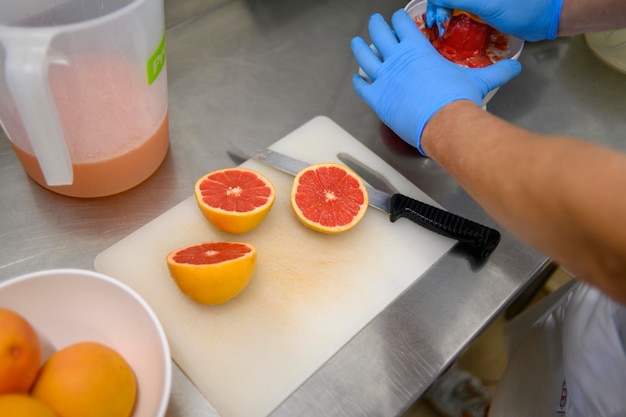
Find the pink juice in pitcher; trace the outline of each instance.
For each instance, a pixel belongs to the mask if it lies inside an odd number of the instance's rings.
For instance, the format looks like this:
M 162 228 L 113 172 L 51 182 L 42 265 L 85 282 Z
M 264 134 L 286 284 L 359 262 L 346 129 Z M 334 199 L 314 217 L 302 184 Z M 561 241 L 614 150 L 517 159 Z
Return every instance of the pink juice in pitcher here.
M 155 99 L 155 89 L 159 89 L 158 82 L 166 82 L 163 74 L 152 86 L 147 83 L 144 72 L 137 70 L 137 65 L 117 57 L 83 54 L 70 57 L 70 65 L 52 64 L 49 69 L 49 80 L 71 157 L 74 177 L 73 185 L 47 186 L 36 158 L 29 149 L 23 149 L 12 143 L 14 150 L 27 173 L 39 184 L 61 194 L 77 197 L 98 197 L 122 192 L 142 182 L 155 172 L 166 156 L 169 144 L 169 134 L 166 86 L 162 86 Z

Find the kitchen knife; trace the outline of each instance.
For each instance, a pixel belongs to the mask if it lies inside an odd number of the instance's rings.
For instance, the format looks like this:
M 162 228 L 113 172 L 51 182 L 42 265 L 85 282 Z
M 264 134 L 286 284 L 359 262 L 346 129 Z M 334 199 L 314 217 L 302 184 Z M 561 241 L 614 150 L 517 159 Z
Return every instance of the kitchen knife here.
M 394 222 L 400 218 L 404 217 L 425 228 L 436 233 L 459 241 L 460 245 L 477 259 L 481 260 L 489 256 L 499 243 L 500 239 L 500 234 L 497 230 L 484 226 L 462 217 L 411 198 L 399 193 L 392 194 L 379 190 L 366 183 L 370 206 L 389 214 L 390 221 Z M 241 140 L 234 140 L 233 145 L 246 155 L 258 161 L 294 176 L 301 170 L 311 165 L 311 164 L 280 153 L 267 148 L 260 147 L 253 143 Z
M 387 179 L 381 174 L 349 154 L 341 152 L 337 154 L 338 158 L 350 168 L 354 170 L 363 180 L 373 186 L 377 193 L 382 192 L 389 195 L 389 207 L 388 211 L 392 222 L 403 216 L 430 230 L 448 237 L 458 240 L 463 247 L 479 259 L 484 259 L 493 251 L 500 241 L 500 234 L 497 230 L 484 226 L 462 217 L 419 201 L 399 193 Z M 370 201 L 370 205 L 377 207 L 378 203 Z

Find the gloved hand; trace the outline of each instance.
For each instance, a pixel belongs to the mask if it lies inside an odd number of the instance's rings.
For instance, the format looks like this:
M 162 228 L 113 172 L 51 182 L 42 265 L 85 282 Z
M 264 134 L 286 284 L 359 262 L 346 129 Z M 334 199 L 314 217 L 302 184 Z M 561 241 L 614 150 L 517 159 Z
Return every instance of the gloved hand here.
M 428 28 L 435 24 L 440 27 L 449 18 L 449 14 L 446 18 L 446 11 L 453 9 L 460 9 L 477 15 L 489 25 L 500 31 L 528 41 L 536 41 L 556 38 L 558 29 L 563 0 L 476 0 L 428 0 L 426 12 L 426 24 Z
M 356 92 L 375 112 L 381 120 L 406 142 L 414 146 L 425 155 L 420 145 L 421 135 L 425 125 L 436 112 L 445 105 L 453 101 L 468 99 L 481 106 L 483 98 L 489 91 L 506 83 L 521 72 L 521 63 L 511 60 L 503 60 L 484 68 L 466 68 L 451 62 L 439 54 L 422 33 L 410 16 L 403 9 L 393 13 L 392 20 L 395 34 L 379 13 L 370 17 L 369 30 L 372 41 L 379 53 L 380 58 L 361 37 L 357 37 L 352 40 L 351 47 L 357 62 L 368 77 L 369 82 L 356 73 L 353 78 L 353 85 Z
M 444 24 L 451 19 L 452 9 L 448 8 L 435 6 L 431 1 L 428 0 L 425 15 L 425 26 L 430 29 L 435 23 L 438 28 L 439 37 L 443 37 L 445 31 Z

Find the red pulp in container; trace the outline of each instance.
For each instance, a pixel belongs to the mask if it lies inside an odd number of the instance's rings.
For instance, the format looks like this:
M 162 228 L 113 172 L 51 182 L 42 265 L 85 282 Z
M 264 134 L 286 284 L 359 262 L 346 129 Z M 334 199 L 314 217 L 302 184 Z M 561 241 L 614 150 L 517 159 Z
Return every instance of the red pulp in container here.
M 488 25 L 473 19 L 464 13 L 454 13 L 447 24 L 443 38 L 439 36 L 438 27 L 434 25 L 428 29 L 423 26 L 424 17 L 422 16 L 421 22 L 416 22 L 422 31 L 437 50 L 447 59 L 458 64 L 474 68 L 478 68 L 487 66 L 502 58 L 501 53 L 508 48 L 508 42 L 505 36 Z

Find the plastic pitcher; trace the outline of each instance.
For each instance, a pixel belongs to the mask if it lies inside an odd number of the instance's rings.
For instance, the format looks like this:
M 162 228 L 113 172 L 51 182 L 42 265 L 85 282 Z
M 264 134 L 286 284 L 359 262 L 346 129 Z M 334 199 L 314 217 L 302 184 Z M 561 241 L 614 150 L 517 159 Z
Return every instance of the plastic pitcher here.
M 118 193 L 139 184 L 155 172 L 167 154 L 169 139 L 163 0 L 21 0 L 0 2 L 0 122 L 25 171 L 39 184 L 58 193 L 78 197 L 98 197 Z

